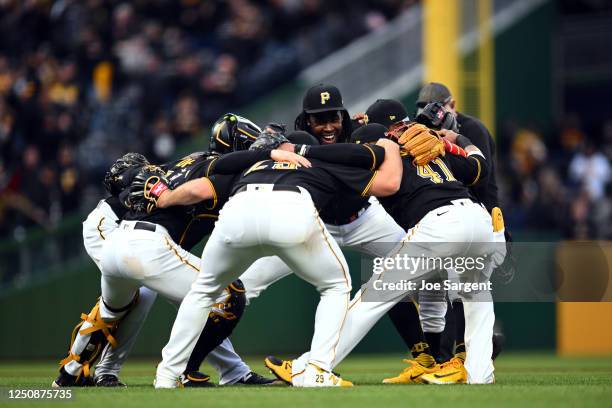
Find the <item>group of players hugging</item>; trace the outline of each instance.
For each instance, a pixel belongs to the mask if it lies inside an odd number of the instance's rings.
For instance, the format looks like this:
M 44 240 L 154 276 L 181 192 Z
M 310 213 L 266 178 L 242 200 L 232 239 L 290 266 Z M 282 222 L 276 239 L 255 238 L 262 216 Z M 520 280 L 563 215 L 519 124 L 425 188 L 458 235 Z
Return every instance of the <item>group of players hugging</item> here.
M 486 282 L 505 255 L 504 223 L 497 201 L 492 137 L 480 121 L 456 111 L 451 91 L 440 83 L 429 83 L 419 93 L 415 120 L 409 120 L 406 108 L 397 100 L 379 99 L 364 113 L 349 116 L 337 87 L 319 84 L 306 91 L 302 111 L 295 120 L 295 131 L 289 132 L 284 125 L 271 123 L 262 128 L 245 118 L 228 112 L 213 125 L 209 151 L 195 152 L 179 160 L 154 165 L 138 153 L 127 153 L 113 164 L 103 180 L 108 194 L 82 223 L 85 250 L 101 271 L 101 296 L 89 314 L 84 314 L 74 330 L 68 356 L 63 359 L 54 387 L 91 386 L 124 387 L 118 376 L 158 295 L 177 305 L 178 312 L 153 383 L 156 388 L 197 387 L 213 386 L 209 376 L 199 371 L 204 358 L 218 371 L 220 385 L 264 385 L 285 383 L 297 387 L 349 387 L 354 385 L 333 371 L 384 314 L 388 314 L 413 356 L 400 374 L 382 383 L 485 384 L 494 382 L 493 360 L 499 352 L 499 337 L 493 333 L 494 313 L 490 293 L 475 294 L 458 290 L 391 290 L 376 294 L 374 280 L 385 282 Z M 248 305 L 271 284 L 292 273 L 314 286 L 320 295 L 310 349 L 292 361 L 269 356 L 263 362 L 276 378 L 266 378 L 254 372 L 235 352 L 229 338 Z M 444 258 L 477 257 L 487 260 L 485 269 L 460 273 L 424 264 L 409 273 L 393 267 L 372 276 L 351 299 L 351 277 L 341 248 L 352 248 L 369 257 L 422 257 L 424 253 Z M 189 252 L 203 238 L 208 237 L 201 259 Z

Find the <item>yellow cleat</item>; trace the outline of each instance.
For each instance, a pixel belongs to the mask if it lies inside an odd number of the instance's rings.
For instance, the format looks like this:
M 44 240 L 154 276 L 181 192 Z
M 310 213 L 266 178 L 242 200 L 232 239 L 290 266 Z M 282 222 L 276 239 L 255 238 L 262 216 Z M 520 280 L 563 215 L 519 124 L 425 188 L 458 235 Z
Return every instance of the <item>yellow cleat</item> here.
M 438 384 L 442 385 L 449 384 L 465 384 L 467 381 L 467 373 L 462 359 L 454 356 L 452 359 L 440 366 L 439 370 L 432 373 L 424 374 L 421 378 L 422 382 L 429 384 Z
M 280 380 L 290 385 L 293 385 L 292 380 L 292 360 L 283 360 L 273 356 L 267 356 L 264 361 L 265 366 Z
M 385 384 L 399 384 L 422 383 L 422 376 L 429 373 L 432 373 L 439 369 L 439 365 L 435 365 L 430 368 L 425 367 L 418 362 L 414 360 L 402 360 L 409 365 L 398 376 L 390 378 L 387 378 L 382 381 Z

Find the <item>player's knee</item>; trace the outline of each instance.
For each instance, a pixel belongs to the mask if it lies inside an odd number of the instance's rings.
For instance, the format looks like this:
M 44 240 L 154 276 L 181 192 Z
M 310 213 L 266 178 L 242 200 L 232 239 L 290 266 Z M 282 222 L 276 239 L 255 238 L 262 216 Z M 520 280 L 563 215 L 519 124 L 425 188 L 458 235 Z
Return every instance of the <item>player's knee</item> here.
M 352 288 L 350 279 L 337 279 L 318 284 L 316 287 L 317 291 L 322 295 L 343 295 L 348 294 L 350 295 Z

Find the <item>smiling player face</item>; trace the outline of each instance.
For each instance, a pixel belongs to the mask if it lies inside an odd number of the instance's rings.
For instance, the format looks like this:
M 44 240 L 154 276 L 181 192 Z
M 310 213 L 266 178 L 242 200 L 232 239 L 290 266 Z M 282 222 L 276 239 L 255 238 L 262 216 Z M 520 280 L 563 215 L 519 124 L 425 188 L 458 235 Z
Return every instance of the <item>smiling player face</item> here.
M 318 138 L 321 144 L 333 144 L 337 142 L 342 130 L 342 115 L 340 111 L 328 111 L 309 115 L 308 121 L 313 135 Z

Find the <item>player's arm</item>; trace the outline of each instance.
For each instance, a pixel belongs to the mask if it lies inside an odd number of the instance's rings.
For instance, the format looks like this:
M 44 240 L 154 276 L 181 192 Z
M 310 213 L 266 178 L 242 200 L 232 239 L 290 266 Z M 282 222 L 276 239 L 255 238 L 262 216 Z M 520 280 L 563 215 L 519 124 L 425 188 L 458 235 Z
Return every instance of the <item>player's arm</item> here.
M 448 154 L 446 157 L 456 178 L 467 186 L 473 186 L 487 179 L 489 175 L 490 165 L 489 161 L 487 161 L 479 149 L 472 145 L 466 147 L 467 156 Z
M 480 149 L 469 139 L 465 136 L 448 130 L 442 132 L 445 140 L 456 144 L 466 152 L 466 156 L 458 155 L 447 155 L 454 175 L 459 180 L 468 186 L 473 186 L 488 178 L 490 167 L 491 166 Z
M 398 144 L 388 139 L 381 139 L 375 144 L 383 148 L 385 152 L 384 160 L 375 174 L 373 181 L 367 193 L 369 195 L 382 197 L 395 194 L 400 188 L 403 172 L 403 166 L 400 154 L 400 148 Z
M 385 157 L 385 151 L 384 147 L 367 144 L 338 143 L 330 145 L 317 145 L 313 146 L 307 145 L 294 145 L 294 151 L 298 154 L 305 157 L 324 161 L 330 163 L 373 170 L 376 170 L 381 164 Z
M 277 161 L 283 161 L 292 163 L 298 166 L 310 167 L 310 162 L 305 158 L 291 152 L 276 149 L 274 150 L 253 150 L 239 151 L 226 154 L 214 162 L 212 167 L 209 172 L 212 174 L 234 174 L 239 173 L 247 169 L 259 161 L 267 160 L 271 159 Z
M 215 193 L 215 189 L 211 181 L 208 177 L 202 177 L 197 179 L 191 180 L 181 185 L 174 190 L 166 189 L 158 196 L 156 207 L 159 208 L 165 208 L 177 205 L 190 205 L 213 198 Z

